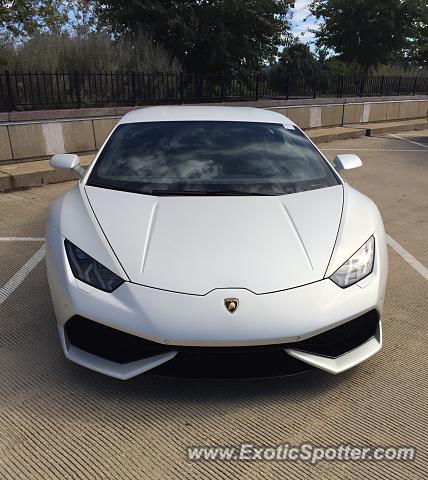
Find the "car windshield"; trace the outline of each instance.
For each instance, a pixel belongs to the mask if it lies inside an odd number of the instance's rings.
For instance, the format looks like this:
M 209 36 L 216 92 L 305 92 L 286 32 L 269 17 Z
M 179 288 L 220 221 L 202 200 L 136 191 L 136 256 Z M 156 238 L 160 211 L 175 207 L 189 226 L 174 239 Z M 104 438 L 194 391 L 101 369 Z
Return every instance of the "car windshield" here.
M 166 121 L 122 124 L 117 127 L 106 144 L 94 166 L 87 183 L 88 185 L 153 195 L 281 195 L 333 186 L 339 183 L 337 177 L 317 150 L 297 127 L 271 123 L 219 121 Z

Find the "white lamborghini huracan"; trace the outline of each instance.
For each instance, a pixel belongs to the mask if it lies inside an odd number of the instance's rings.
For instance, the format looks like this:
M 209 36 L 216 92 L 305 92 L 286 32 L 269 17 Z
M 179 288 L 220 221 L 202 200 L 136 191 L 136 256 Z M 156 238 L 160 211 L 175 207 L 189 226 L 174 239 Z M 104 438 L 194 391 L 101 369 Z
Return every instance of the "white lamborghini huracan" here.
M 383 223 L 375 203 L 346 184 L 337 172 L 362 165 L 357 155 L 338 155 L 332 165 L 292 121 L 280 114 L 257 108 L 179 106 L 143 108 L 126 114 L 111 133 L 87 171 L 80 166 L 78 155 L 56 154 L 50 162 L 54 168 L 73 169 L 81 178 L 74 188 L 56 200 L 50 208 L 46 236 L 48 278 L 62 346 L 67 358 L 81 365 L 124 380 L 150 370 L 155 374 L 198 377 L 257 377 L 297 373 L 315 367 L 334 373 L 341 372 L 367 359 L 381 348 L 381 316 L 387 276 L 387 253 Z

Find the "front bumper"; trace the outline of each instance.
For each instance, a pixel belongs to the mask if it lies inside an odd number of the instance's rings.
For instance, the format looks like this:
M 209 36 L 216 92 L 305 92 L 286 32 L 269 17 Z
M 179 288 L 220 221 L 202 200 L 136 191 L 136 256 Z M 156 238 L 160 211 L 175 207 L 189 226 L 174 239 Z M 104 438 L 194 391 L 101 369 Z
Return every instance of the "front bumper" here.
M 382 310 L 386 276 L 381 267 L 382 255 L 376 255 L 373 273 L 365 280 L 346 289 L 341 289 L 328 279 L 294 289 L 258 295 L 244 289 L 216 289 L 202 296 L 169 292 L 126 282 L 111 294 L 90 287 L 75 279 L 69 267 L 64 248 L 64 239 L 52 226 L 48 225 L 46 242 L 48 277 L 61 340 L 66 357 L 79 364 L 105 374 L 122 379 L 127 379 L 149 370 L 161 371 L 160 366 L 174 359 L 182 358 L 184 349 L 209 348 L 210 352 L 219 353 L 219 358 L 229 358 L 220 349 L 235 349 L 267 346 L 281 354 L 270 358 L 279 361 L 283 357 L 287 364 L 286 373 L 302 370 L 309 365 L 334 373 L 338 373 L 354 366 L 377 352 L 381 347 L 381 325 L 378 319 L 370 338 L 363 337 L 362 343 L 335 356 L 320 354 L 311 350 L 299 348 L 299 343 L 331 330 L 372 311 L 379 315 Z M 71 341 L 65 325 L 75 315 L 163 347 L 149 356 L 142 352 L 142 357 L 121 363 L 84 349 Z M 237 297 L 240 301 L 239 309 L 232 315 L 223 307 L 225 297 Z M 233 356 L 228 360 L 232 363 L 239 357 Z M 264 376 L 256 371 L 253 376 Z

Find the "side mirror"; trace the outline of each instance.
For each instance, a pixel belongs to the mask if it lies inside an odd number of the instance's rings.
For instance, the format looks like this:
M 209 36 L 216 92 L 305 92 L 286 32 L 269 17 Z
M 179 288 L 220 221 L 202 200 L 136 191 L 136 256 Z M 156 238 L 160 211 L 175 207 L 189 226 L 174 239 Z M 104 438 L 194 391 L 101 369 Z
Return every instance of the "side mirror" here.
M 347 170 L 357 168 L 362 166 L 361 159 L 357 155 L 353 154 L 341 154 L 336 156 L 333 162 L 333 165 L 336 171 Z
M 73 170 L 75 172 L 82 178 L 87 171 L 80 166 L 80 160 L 78 155 L 74 154 L 57 154 L 52 156 L 49 163 L 52 168 L 57 169 Z

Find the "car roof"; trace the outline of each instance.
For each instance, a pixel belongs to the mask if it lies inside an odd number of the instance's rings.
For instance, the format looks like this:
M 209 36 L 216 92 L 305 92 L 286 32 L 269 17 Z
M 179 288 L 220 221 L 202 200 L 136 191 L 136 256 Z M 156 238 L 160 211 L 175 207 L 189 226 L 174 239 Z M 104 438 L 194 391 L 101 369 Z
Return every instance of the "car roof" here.
M 249 122 L 274 123 L 290 125 L 294 125 L 294 123 L 282 114 L 260 108 L 248 107 L 212 106 L 179 106 L 161 106 L 147 107 L 135 110 L 129 112 L 120 120 L 119 124 L 145 122 L 180 121 L 236 121 Z

